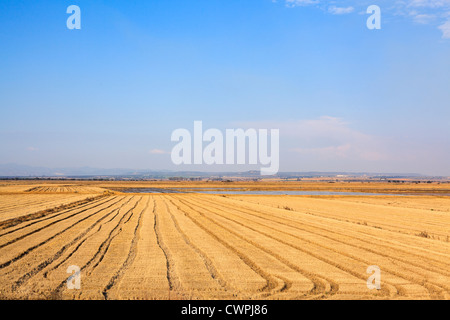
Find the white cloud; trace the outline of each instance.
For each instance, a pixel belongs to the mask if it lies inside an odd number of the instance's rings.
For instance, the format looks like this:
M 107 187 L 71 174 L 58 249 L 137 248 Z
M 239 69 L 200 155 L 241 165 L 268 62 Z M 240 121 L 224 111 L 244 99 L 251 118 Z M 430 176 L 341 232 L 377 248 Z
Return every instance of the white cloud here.
M 31 152 L 34 152 L 40 150 L 38 148 L 34 147 L 28 147 L 27 150 Z
M 281 137 L 283 138 L 289 151 L 304 155 L 332 159 L 336 158 L 345 159 L 356 159 L 368 161 L 377 161 L 387 159 L 388 157 L 384 149 L 382 139 L 372 136 L 351 128 L 348 123 L 339 118 L 324 116 L 318 119 L 294 121 L 290 122 L 252 123 L 240 124 L 247 128 L 279 128 Z
M 308 5 L 317 4 L 319 3 L 319 0 L 286 0 L 286 6 L 291 7 L 304 6 Z
M 280 129 L 280 167 L 282 171 L 323 171 L 406 172 L 431 173 L 435 172 L 436 168 L 446 168 L 444 162 L 448 157 L 447 152 L 442 146 L 442 142 L 422 141 L 416 141 L 400 136 L 394 137 L 370 134 L 339 118 L 327 116 L 306 120 L 249 122 L 231 124 L 234 128 L 275 129 Z
M 435 8 L 439 8 L 447 6 L 450 6 L 450 0 L 410 0 L 408 4 L 408 6 L 413 7 L 418 7 Z
M 164 154 L 168 154 L 169 152 L 159 149 L 153 149 L 148 152 L 151 154 L 160 154 L 158 155 Z
M 416 23 L 423 24 L 427 24 L 434 20 L 436 17 L 435 15 L 429 14 L 413 14 L 413 18 Z
M 438 27 L 443 33 L 443 38 L 446 39 L 450 38 L 448 34 L 448 25 L 445 21 L 449 18 L 450 12 L 450 0 L 406 0 L 386 1 L 386 0 L 379 3 L 383 14 L 391 14 L 397 16 L 411 17 L 414 22 L 422 24 L 436 23 L 436 27 L 440 23 L 444 23 Z M 344 2 L 346 6 L 340 7 L 333 5 L 338 1 L 310 0 L 284 0 L 285 5 L 292 8 L 302 6 L 314 5 L 324 11 L 337 15 L 349 14 L 357 10 L 365 13 L 365 10 L 370 3 L 369 1 L 363 1 L 349 0 Z
M 414 21 L 418 23 L 425 24 L 436 21 L 440 21 L 442 24 L 438 27 L 443 33 L 442 37 L 445 39 L 450 39 L 450 20 L 445 21 L 449 16 L 450 4 L 450 0 L 410 0 L 406 5 L 408 8 L 404 8 L 405 11 L 409 8 L 413 8 L 415 9 L 408 14 L 413 17 Z
M 450 39 L 450 20 L 439 26 L 439 28 L 442 32 L 443 33 L 442 37 L 445 39 Z
M 334 15 L 339 15 L 348 14 L 354 12 L 354 7 L 351 6 L 347 7 L 341 7 L 331 6 L 330 8 L 329 6 L 328 12 Z

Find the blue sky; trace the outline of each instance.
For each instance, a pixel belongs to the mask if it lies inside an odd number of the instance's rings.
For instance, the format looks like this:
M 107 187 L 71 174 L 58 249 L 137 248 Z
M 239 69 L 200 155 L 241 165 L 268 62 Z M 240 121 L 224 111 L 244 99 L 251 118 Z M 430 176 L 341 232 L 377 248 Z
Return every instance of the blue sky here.
M 194 120 L 202 120 L 205 128 L 267 127 L 281 129 L 280 171 L 343 171 L 410 172 L 450 176 L 450 23 L 450 0 L 357 1 L 269 0 L 215 0 L 85 1 L 1 0 L 0 5 L 0 119 L 0 162 L 52 167 L 82 167 L 153 169 L 226 170 L 231 168 L 176 167 L 170 162 L 171 132 L 178 128 L 192 129 Z M 382 30 L 370 30 L 366 28 L 367 7 L 373 4 L 379 5 L 382 13 Z M 73 3 L 81 8 L 81 30 L 68 30 L 66 8 Z

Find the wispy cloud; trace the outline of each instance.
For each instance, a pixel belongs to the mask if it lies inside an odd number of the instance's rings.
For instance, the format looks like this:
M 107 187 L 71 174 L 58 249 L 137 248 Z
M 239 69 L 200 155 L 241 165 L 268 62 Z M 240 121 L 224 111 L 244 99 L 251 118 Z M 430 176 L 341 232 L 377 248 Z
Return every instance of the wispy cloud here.
M 328 12 L 334 15 L 339 15 L 348 14 L 354 12 L 355 8 L 351 6 L 347 7 L 340 7 L 332 6 L 328 8 Z
M 263 128 L 280 130 L 280 153 L 281 165 L 294 170 L 353 171 L 357 170 L 379 172 L 433 172 L 433 168 L 442 166 L 442 159 L 446 159 L 446 153 L 440 142 L 428 142 L 413 141 L 400 137 L 392 137 L 372 134 L 360 129 L 355 128 L 355 124 L 350 123 L 340 118 L 329 116 L 325 116 L 315 119 L 284 121 L 273 121 L 236 123 L 232 125 L 243 128 Z
M 448 21 L 450 6 L 450 0 L 410 0 L 408 1 L 397 1 L 400 6 L 401 10 L 409 13 L 409 17 L 410 15 L 416 23 L 425 24 L 429 24 L 431 23 L 436 24 L 442 33 L 442 38 L 446 39 L 450 39 L 449 30 L 449 19 Z
M 450 6 L 450 0 L 410 0 L 405 2 L 407 5 L 411 7 L 416 7 L 435 8 L 441 8 L 446 6 Z M 405 1 L 399 1 L 397 2 L 402 2 L 404 3 Z
M 450 20 L 439 26 L 439 28 L 442 32 L 443 34 L 443 38 L 446 39 L 450 39 Z
M 340 118 L 324 116 L 317 119 L 303 120 L 284 122 L 249 123 L 245 124 L 240 124 L 245 127 L 268 128 L 279 128 L 281 136 L 284 140 L 286 144 L 285 146 L 289 151 L 304 155 L 313 156 L 330 159 L 338 158 L 345 159 L 357 159 L 369 161 L 377 161 L 387 159 L 388 156 L 384 149 L 382 139 L 359 131 L 352 128 L 349 123 Z
M 164 154 L 169 154 L 169 152 L 159 149 L 153 149 L 148 152 L 151 154 L 161 155 Z
M 40 150 L 38 148 L 34 147 L 29 147 L 28 146 L 27 151 L 34 152 Z
M 291 7 L 303 6 L 317 4 L 319 3 L 319 0 L 286 0 L 286 6 Z
M 393 1 L 381 0 L 377 3 L 382 9 L 382 13 L 411 18 L 415 23 L 424 24 L 432 24 L 439 28 L 444 39 L 449 39 L 448 23 L 450 15 L 450 0 L 399 0 Z M 305 6 L 315 6 L 326 12 L 335 15 L 342 15 L 352 13 L 356 11 L 360 12 L 364 12 L 368 5 L 375 4 L 370 1 L 361 1 L 351 0 L 345 1 L 345 6 L 336 6 L 337 1 L 321 0 L 284 0 L 285 5 L 291 8 Z
M 416 23 L 423 24 L 427 24 L 431 22 L 436 19 L 436 16 L 432 14 L 421 14 L 413 12 L 411 15 L 412 15 L 413 19 Z

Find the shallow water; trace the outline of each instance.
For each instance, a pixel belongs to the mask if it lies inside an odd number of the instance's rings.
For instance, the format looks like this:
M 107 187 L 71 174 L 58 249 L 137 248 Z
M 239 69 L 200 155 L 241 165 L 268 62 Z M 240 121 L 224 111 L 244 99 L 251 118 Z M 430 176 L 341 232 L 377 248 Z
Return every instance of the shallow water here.
M 399 194 L 377 193 L 351 192 L 343 192 L 321 191 L 308 191 L 294 190 L 284 191 L 262 190 L 209 190 L 177 189 L 147 188 L 134 188 L 121 191 L 127 193 L 170 193 L 168 194 L 177 193 L 185 193 L 208 194 L 217 194 L 240 195 L 314 195 L 345 195 L 368 196 L 387 196 L 410 195 L 408 194 Z M 215 189 L 213 188 L 207 188 L 210 189 Z
M 400 195 L 398 194 L 372 193 L 354 192 L 342 192 L 320 191 L 272 191 L 265 190 L 261 191 L 241 191 L 238 190 L 234 191 L 199 191 L 196 193 L 219 194 L 242 195 L 349 195 L 372 196 L 383 196 Z
M 127 193 L 185 193 L 187 192 L 170 189 L 154 188 L 132 188 L 130 189 L 122 190 L 122 192 Z

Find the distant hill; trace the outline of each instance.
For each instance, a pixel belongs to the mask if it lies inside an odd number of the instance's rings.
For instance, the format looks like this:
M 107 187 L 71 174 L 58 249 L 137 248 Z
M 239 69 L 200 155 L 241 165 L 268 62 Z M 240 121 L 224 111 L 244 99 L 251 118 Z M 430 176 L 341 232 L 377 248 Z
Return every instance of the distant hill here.
M 49 177 L 68 176 L 80 176 L 103 175 L 126 175 L 135 174 L 134 170 L 128 169 L 104 169 L 87 167 L 73 168 L 56 168 L 36 167 L 23 165 L 13 164 L 0 164 L 0 176 L 15 177 L 41 177 L 45 176 Z
M 237 177 L 260 178 L 259 171 L 233 172 L 205 172 L 185 171 L 155 170 L 138 170 L 122 168 L 109 169 L 88 167 L 70 168 L 56 168 L 38 167 L 15 164 L 0 164 L 0 177 L 85 177 L 114 176 L 144 178 L 193 177 Z M 342 172 L 279 172 L 276 176 L 280 178 L 313 177 L 335 177 L 344 176 L 361 177 L 365 176 L 376 177 L 422 177 L 422 174 L 412 173 L 372 173 L 362 172 L 358 173 Z

